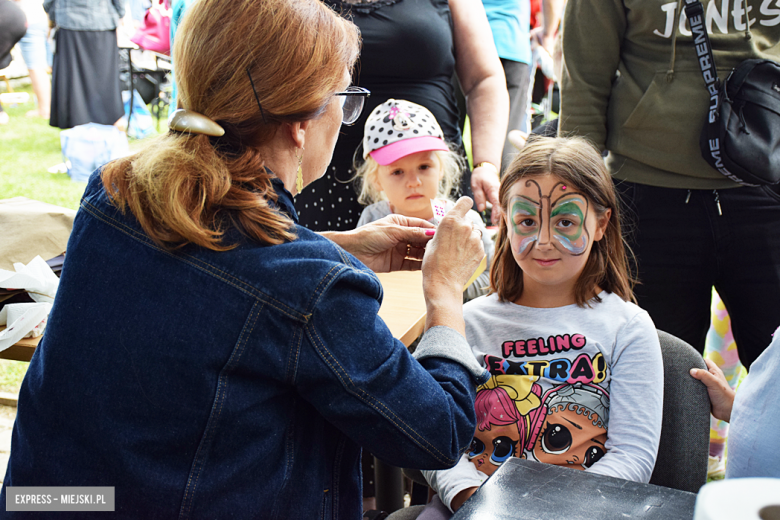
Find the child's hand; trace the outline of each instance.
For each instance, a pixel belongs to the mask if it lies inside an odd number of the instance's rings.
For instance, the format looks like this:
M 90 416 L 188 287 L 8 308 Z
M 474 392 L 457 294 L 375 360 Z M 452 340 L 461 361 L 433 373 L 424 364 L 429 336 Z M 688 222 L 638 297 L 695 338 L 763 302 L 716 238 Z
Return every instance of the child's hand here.
M 707 388 L 711 403 L 711 413 L 717 419 L 729 422 L 733 404 L 735 393 L 730 387 L 722 371 L 715 363 L 708 359 L 704 359 L 707 365 L 709 370 L 707 371 L 700 369 L 691 369 L 690 373 L 692 377 L 703 382 Z

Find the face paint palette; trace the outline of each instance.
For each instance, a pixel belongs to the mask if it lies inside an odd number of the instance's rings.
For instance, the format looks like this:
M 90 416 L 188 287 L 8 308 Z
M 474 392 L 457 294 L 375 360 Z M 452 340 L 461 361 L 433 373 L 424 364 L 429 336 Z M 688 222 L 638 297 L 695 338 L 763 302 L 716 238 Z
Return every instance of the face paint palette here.
M 445 201 L 436 199 L 431 199 L 430 203 L 433 211 L 433 225 L 437 226 L 446 213 L 445 206 Z

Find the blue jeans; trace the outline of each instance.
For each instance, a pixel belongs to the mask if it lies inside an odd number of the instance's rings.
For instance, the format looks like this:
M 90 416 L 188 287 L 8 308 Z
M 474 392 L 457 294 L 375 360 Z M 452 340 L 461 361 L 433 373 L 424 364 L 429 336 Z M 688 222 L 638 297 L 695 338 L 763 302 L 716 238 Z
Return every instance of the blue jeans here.
M 751 188 L 745 187 L 714 191 L 662 188 L 621 181 L 615 181 L 622 200 L 628 241 L 635 254 L 640 284 L 635 289 L 639 305 L 648 311 L 658 328 L 681 338 L 702 353 L 710 321 L 711 288 L 715 287 L 729 313 L 741 361 L 747 368 L 770 343 L 772 333 L 780 323 L 780 197 L 776 187 Z
M 47 39 L 48 27 L 46 23 L 41 23 L 28 26 L 25 36 L 21 39 L 19 43 L 24 61 L 28 70 L 44 69 L 52 65 L 53 56 Z

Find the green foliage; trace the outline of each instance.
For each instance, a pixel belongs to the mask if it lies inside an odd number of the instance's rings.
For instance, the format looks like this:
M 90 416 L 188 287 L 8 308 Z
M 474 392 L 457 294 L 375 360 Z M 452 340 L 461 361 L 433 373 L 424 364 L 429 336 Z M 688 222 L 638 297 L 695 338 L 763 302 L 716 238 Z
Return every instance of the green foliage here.
M 48 173 L 48 169 L 63 162 L 60 143 L 60 129 L 49 126 L 48 120 L 40 118 L 29 118 L 24 115 L 35 108 L 31 86 L 27 86 L 13 89 L 17 92 L 26 92 L 30 94 L 30 101 L 16 106 L 2 106 L 11 118 L 7 125 L 0 125 L 0 199 L 22 196 L 64 207 L 74 209 L 78 208 L 86 183 L 72 181 L 66 173 Z M 130 149 L 135 150 L 143 146 L 143 141 L 130 140 Z M 164 114 L 161 123 L 163 131 L 167 131 Z M 0 91 L 5 91 L 5 85 L 0 84 Z

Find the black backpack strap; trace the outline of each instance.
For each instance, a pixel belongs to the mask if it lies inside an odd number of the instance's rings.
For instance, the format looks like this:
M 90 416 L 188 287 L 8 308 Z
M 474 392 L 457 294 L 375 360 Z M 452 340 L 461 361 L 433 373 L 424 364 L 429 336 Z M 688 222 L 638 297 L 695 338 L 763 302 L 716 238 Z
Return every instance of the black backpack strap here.
M 710 97 L 710 102 L 708 116 L 708 123 L 714 123 L 718 116 L 720 82 L 718 76 L 710 39 L 705 24 L 704 8 L 699 0 L 685 0 L 685 12 L 691 29 L 694 46 L 704 81 Z

